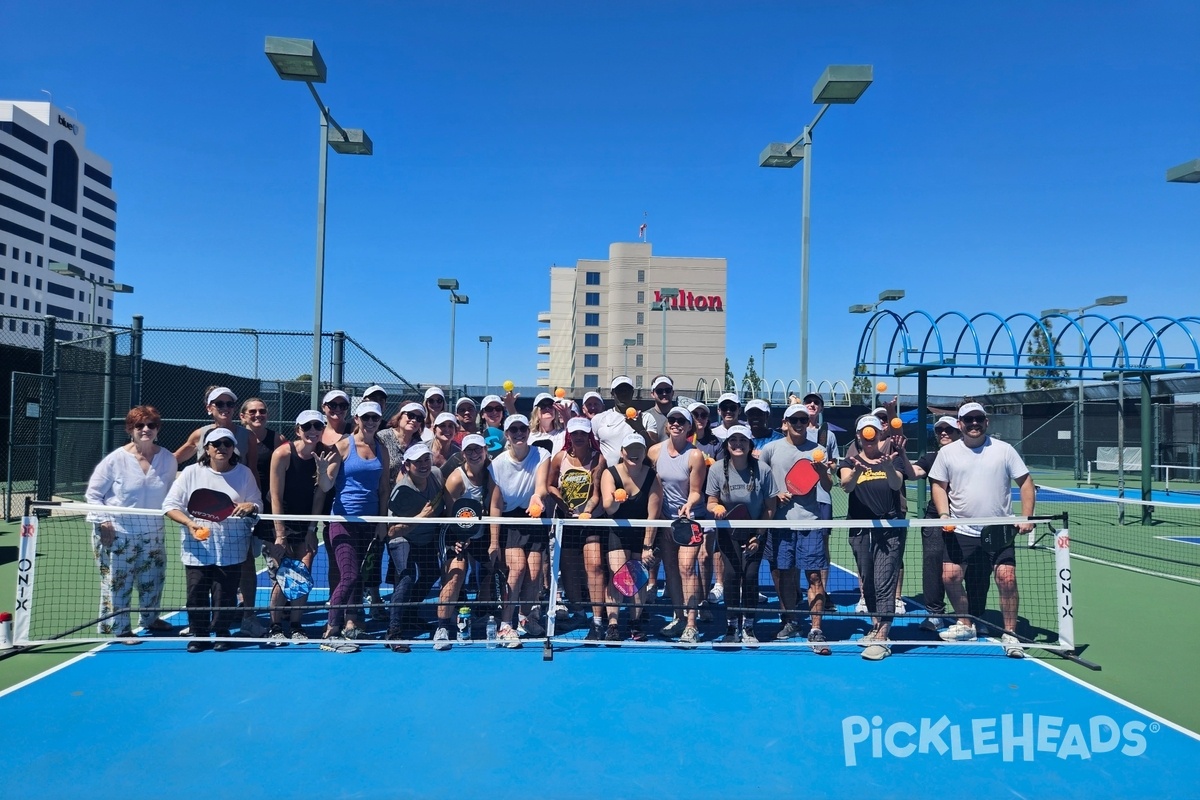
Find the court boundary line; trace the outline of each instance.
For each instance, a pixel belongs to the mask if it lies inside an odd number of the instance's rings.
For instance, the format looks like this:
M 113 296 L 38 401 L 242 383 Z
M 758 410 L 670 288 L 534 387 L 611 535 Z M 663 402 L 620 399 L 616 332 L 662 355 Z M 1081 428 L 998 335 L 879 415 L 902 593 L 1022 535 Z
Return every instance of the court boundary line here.
M 1031 661 L 1091 691 L 1130 709 L 1174 730 L 1200 743 L 1200 734 L 1161 716 L 1095 685 L 1089 683 L 1059 668 L 1043 659 L 1035 658 Z
M 89 657 L 93 656 L 102 650 L 111 646 L 114 642 L 106 642 L 97 645 L 87 651 L 49 668 L 5 689 L 0 690 L 0 698 L 5 697 L 36 682 Z

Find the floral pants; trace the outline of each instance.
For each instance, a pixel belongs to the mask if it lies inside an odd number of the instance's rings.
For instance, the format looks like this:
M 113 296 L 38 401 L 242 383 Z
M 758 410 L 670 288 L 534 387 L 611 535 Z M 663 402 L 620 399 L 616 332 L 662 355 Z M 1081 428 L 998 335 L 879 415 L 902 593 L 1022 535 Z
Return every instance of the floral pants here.
M 131 629 L 129 612 L 134 588 L 138 591 L 139 607 L 143 609 L 156 609 L 160 604 L 165 577 L 166 557 L 163 532 L 143 533 L 116 533 L 112 544 L 108 546 L 102 544 L 98 530 L 94 526 L 92 538 L 93 553 L 100 573 L 99 632 L 103 634 L 122 633 Z M 142 610 L 140 614 L 140 626 L 147 626 L 158 617 L 158 611 Z

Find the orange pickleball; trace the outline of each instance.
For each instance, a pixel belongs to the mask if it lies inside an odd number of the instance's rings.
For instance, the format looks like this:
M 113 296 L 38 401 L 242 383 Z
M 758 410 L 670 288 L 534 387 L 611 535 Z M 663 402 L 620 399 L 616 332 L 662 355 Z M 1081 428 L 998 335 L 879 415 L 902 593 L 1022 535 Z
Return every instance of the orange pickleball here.
M 636 409 L 631 407 L 626 410 L 625 415 L 627 419 L 634 419 L 639 415 Z
M 624 502 L 627 500 L 628 496 L 627 492 L 623 488 L 619 488 L 614 491 L 614 499 L 618 502 Z
M 555 396 L 559 398 L 564 398 L 566 395 L 566 389 L 560 387 L 555 390 Z
M 825 460 L 826 456 L 825 450 L 821 448 L 817 448 L 812 451 L 812 461 L 816 463 L 820 463 Z
M 869 440 L 876 438 L 876 428 L 868 426 L 863 429 L 861 433 L 864 439 Z
M 199 541 L 204 541 L 210 538 L 211 531 L 206 526 L 193 531 L 193 537 Z
M 890 419 L 890 424 L 892 428 L 896 429 L 900 429 L 903 423 L 898 417 Z
M 876 384 L 876 390 L 879 394 L 887 391 L 888 386 L 886 382 L 880 382 Z

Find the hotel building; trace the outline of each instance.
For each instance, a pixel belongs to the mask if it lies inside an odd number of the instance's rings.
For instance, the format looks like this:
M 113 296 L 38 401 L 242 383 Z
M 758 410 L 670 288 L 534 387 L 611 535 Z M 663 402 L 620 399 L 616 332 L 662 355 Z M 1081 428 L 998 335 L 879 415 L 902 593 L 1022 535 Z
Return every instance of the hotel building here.
M 607 398 L 610 380 L 621 373 L 632 377 L 637 387 L 649 390 L 651 378 L 664 371 L 664 324 L 666 347 L 666 373 L 671 375 L 680 394 L 693 394 L 699 380 L 722 381 L 724 374 L 726 335 L 726 260 L 722 258 L 664 257 L 652 255 L 651 243 L 611 243 L 607 260 L 580 259 L 574 267 L 550 267 L 550 310 L 539 313 L 539 338 L 538 385 L 569 388 L 573 397 L 594 388 Z M 667 301 L 667 311 L 653 309 L 663 288 L 678 289 L 678 297 Z

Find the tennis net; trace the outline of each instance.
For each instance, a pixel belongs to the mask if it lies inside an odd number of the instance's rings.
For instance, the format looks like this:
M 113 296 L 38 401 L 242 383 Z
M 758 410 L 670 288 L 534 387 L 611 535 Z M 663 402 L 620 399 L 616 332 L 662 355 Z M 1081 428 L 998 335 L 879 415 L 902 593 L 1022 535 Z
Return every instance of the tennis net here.
M 1146 501 L 1111 496 L 1100 492 L 1038 486 L 1038 508 L 1052 514 L 1068 513 L 1071 523 L 1071 545 L 1073 557 L 1146 574 L 1200 584 L 1200 503 Z

